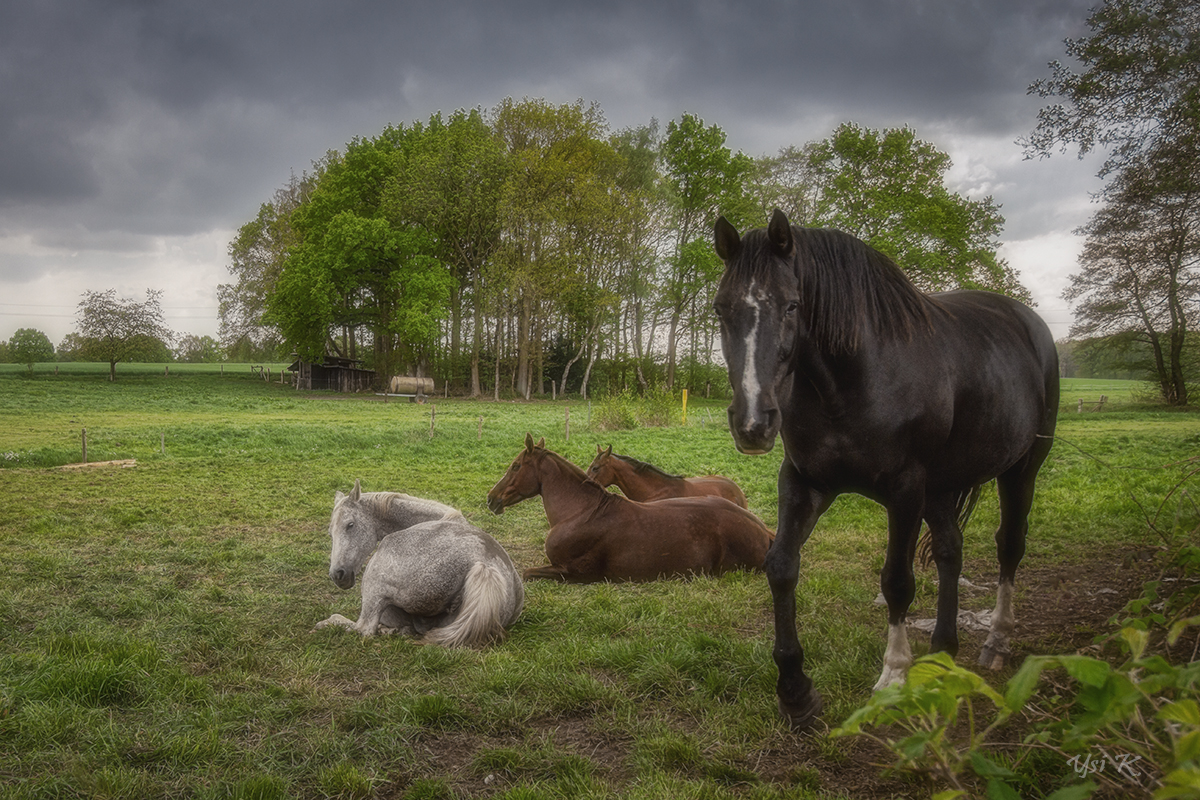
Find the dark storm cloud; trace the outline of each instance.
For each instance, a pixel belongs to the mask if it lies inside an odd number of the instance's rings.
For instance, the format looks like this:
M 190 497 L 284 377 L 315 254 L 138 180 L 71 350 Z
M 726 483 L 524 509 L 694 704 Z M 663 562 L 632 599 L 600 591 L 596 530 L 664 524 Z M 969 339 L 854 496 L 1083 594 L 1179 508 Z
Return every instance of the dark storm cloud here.
M 669 120 L 688 110 L 727 130 L 730 145 L 757 156 L 803 140 L 778 138 L 780 130 L 820 139 L 837 120 L 858 119 L 874 126 L 953 124 L 961 134 L 1019 137 L 1031 128 L 1036 107 L 1024 91 L 1062 51 L 1062 38 L 1082 33 L 1087 2 L 983 2 L 899 0 L 800 2 L 445 2 L 437 4 L 314 1 L 168 3 L 131 1 L 9 3 L 0 12 L 0 206 L 2 231 L 59 224 L 165 235 L 236 225 L 289 176 L 356 135 L 372 136 L 387 122 L 405 122 L 461 107 L 491 106 L 506 96 L 545 96 L 550 102 L 598 101 L 614 127 Z

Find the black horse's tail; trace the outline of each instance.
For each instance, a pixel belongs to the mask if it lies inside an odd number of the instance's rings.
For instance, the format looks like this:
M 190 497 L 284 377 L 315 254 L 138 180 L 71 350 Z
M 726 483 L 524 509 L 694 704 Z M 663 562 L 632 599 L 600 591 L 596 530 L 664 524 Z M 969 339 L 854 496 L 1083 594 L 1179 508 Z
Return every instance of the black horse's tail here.
M 957 524 L 960 532 L 964 531 L 976 507 L 985 484 L 978 484 L 961 493 L 957 503 Z M 920 535 L 917 545 L 916 556 L 920 565 L 926 568 L 933 564 L 932 539 L 931 530 L 926 526 Z

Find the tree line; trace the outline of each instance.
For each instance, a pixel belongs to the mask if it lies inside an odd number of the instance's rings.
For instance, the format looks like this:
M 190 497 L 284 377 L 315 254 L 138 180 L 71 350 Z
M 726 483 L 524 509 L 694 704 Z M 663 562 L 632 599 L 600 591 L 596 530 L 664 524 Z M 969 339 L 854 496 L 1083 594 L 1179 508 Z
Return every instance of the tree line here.
M 379 373 L 435 375 L 463 394 L 526 397 L 551 393 L 688 388 L 704 391 L 723 382 L 723 366 L 713 363 L 717 332 L 709 304 L 722 268 L 711 246 L 712 225 L 720 213 L 742 228 L 761 226 L 775 206 L 801 224 L 846 229 L 894 258 L 923 289 L 982 287 L 1028 297 L 1013 271 L 996 254 L 1003 219 L 992 198 L 964 199 L 944 185 L 951 159 L 906 127 L 873 131 L 847 122 L 826 140 L 756 158 L 731 150 L 721 129 L 687 113 L 661 128 L 657 122 L 612 133 L 598 104 L 506 99 L 490 110 L 460 110 L 353 140 L 280 188 L 229 245 L 231 282 L 219 288 L 222 344 L 252 349 L 276 342 L 305 359 L 319 361 L 327 354 L 363 361 Z

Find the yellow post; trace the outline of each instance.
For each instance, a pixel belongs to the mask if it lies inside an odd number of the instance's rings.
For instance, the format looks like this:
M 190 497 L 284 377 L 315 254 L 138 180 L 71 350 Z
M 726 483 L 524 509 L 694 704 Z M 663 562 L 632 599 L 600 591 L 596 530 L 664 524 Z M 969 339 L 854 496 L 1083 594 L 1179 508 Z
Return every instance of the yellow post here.
M 687 418 L 687 407 L 688 393 L 686 388 L 682 390 L 682 424 L 686 426 Z

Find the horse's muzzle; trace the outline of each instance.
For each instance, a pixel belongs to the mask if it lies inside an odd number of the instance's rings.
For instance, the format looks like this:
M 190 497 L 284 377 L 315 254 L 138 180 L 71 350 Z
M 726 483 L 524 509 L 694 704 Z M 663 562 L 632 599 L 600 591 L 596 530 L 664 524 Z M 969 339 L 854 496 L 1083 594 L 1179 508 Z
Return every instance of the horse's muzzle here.
M 729 428 L 736 447 L 742 454 L 755 455 L 766 454 L 773 449 L 779 428 L 780 415 L 778 409 L 769 409 L 761 416 L 748 418 L 736 412 L 732 405 L 728 410 Z
M 348 571 L 341 568 L 336 570 L 331 570 L 329 576 L 332 581 L 335 585 L 344 590 L 352 588 L 355 583 L 355 575 L 353 571 Z
M 487 502 L 487 506 L 494 514 L 499 515 L 503 514 L 505 507 L 503 500 L 499 496 L 494 497 L 489 495 Z

